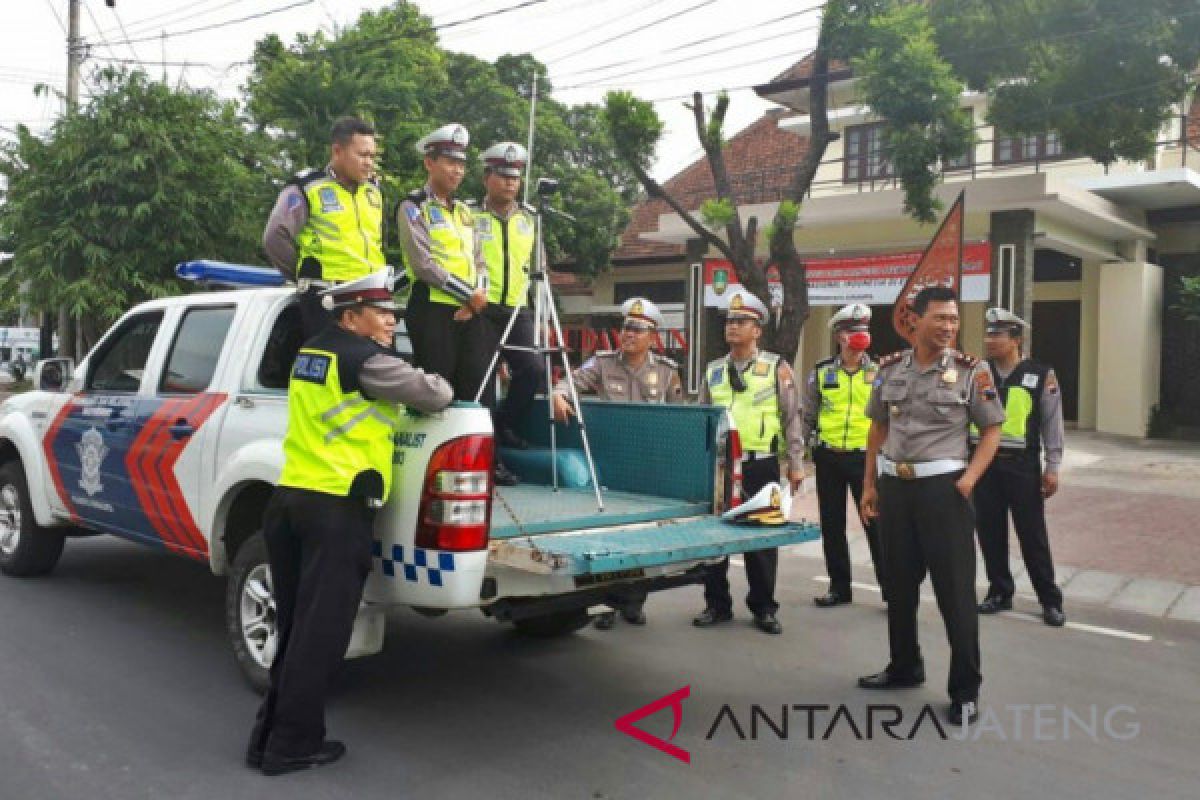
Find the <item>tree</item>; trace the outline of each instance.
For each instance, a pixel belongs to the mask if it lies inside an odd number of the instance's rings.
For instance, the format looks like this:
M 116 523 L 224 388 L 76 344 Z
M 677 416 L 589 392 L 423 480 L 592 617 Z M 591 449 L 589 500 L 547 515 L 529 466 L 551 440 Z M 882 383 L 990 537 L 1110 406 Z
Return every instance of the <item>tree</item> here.
M 150 80 L 145 73 L 107 69 L 97 73 L 95 90 L 88 105 L 56 122 L 43 141 L 21 126 L 17 139 L 0 151 L 0 173 L 9 183 L 0 208 L 0 240 L 11 242 L 13 257 L 0 274 L 0 294 L 13 298 L 21 292 L 33 310 L 47 311 L 64 306 L 79 324 L 83 350 L 77 352 L 70 336 L 59 342 L 64 355 L 81 356 L 109 323 L 136 302 L 180 291 L 172 268 L 179 261 L 204 256 L 233 260 L 254 258 L 261 231 L 260 206 L 270 200 L 265 173 L 273 167 L 260 138 L 246 131 L 233 103 L 221 102 L 210 92 L 176 89 Z
M 605 268 L 626 222 L 634 177 L 615 155 L 606 131 L 598 130 L 596 106 L 570 107 L 553 100 L 545 66 L 528 54 L 508 54 L 491 63 L 467 54 L 441 50 L 431 21 L 410 3 L 398 2 L 379 11 L 362 14 L 355 24 L 328 36 L 322 33 L 300 35 L 291 47 L 270 35 L 256 46 L 253 72 L 246 88 L 247 106 L 262 131 L 276 135 L 289 156 L 291 170 L 324 164 L 328 155 L 328 129 L 336 117 L 353 112 L 375 123 L 381 147 L 380 173 L 390 209 L 409 191 L 423 183 L 424 175 L 414 144 L 425 133 L 452 120 L 466 126 L 471 135 L 467 176 L 460 194 L 475 198 L 482 194 L 481 151 L 498 140 L 527 141 L 530 100 L 535 75 L 538 93 L 532 181 L 545 174 L 561 180 L 563 205 L 580 219 L 576 225 L 556 219 L 546 223 L 547 248 L 553 262 L 571 261 L 577 271 L 590 274 Z M 400 252 L 393 242 L 388 257 L 399 264 Z
M 828 0 L 810 59 L 808 148 L 766 231 L 769 262 L 779 268 L 784 302 L 777 324 L 768 330 L 767 346 L 793 359 L 809 308 L 805 268 L 795 247 L 794 232 L 799 213 L 830 143 L 836 139 L 828 123 L 828 88 L 831 64 L 848 64 L 858 80 L 859 101 L 888 122 L 882 148 L 904 193 L 904 210 L 919 222 L 933 223 L 941 206 L 933 192 L 940 180 L 940 164 L 967 151 L 976 138 L 957 106 L 966 86 L 990 94 L 992 123 L 1015 134 L 1059 130 L 1065 148 L 1107 164 L 1119 158 L 1143 159 L 1152 154 L 1155 138 L 1173 103 L 1180 101 L 1200 58 L 1200 15 L 1193 0 L 1151 0 L 1136 4 L 1111 0 L 1027 0 L 1017 4 L 988 0 Z M 625 148 L 621 152 L 651 197 L 663 198 L 699 238 L 731 261 L 743 286 L 769 302 L 765 269 L 756 258 L 757 220 L 741 220 L 722 157 L 723 125 L 729 98 L 719 95 L 710 114 L 698 92 L 692 102 L 697 134 L 713 176 L 715 197 L 696 214 L 672 199 Z M 620 91 L 606 97 L 606 117 L 617 142 L 656 142 L 662 126 L 650 105 Z

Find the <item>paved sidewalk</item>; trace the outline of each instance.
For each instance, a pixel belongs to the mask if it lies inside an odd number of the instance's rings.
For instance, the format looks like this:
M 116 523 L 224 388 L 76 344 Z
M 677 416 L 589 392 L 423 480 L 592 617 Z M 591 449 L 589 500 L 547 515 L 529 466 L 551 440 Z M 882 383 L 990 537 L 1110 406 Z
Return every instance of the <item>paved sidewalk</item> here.
M 1063 589 L 1068 616 L 1073 603 L 1101 604 L 1115 609 L 1200 623 L 1200 443 L 1138 440 L 1069 430 L 1059 493 L 1047 502 L 1047 518 L 1058 583 Z M 856 514 L 850 514 L 849 534 L 856 581 L 874 583 L 867 544 Z M 1014 535 L 1009 543 L 1017 594 L 1036 601 L 1021 559 L 1019 545 Z M 815 495 L 802 496 L 796 513 L 813 520 L 818 518 Z M 820 541 L 789 549 L 794 555 L 823 559 Z M 981 593 L 987 586 L 981 559 L 978 571 Z

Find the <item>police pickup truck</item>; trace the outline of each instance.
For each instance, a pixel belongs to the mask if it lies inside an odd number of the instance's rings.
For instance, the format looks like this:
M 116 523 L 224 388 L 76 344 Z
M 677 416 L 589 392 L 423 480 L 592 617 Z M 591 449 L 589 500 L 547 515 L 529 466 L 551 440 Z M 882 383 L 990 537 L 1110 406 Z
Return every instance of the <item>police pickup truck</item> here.
M 260 531 L 264 507 L 282 468 L 288 379 L 300 342 L 300 317 L 294 288 L 243 288 L 152 300 L 126 313 L 75 368 L 64 359 L 38 362 L 33 389 L 0 404 L 0 571 L 17 577 L 50 573 L 72 535 L 110 534 L 199 561 L 226 580 L 227 633 L 239 664 L 251 684 L 262 688 L 277 645 L 271 578 Z M 552 455 L 547 407 L 540 400 L 521 432 L 533 445 L 506 462 L 525 478 L 517 488 L 492 487 L 493 440 L 490 416 L 482 406 L 458 403 L 433 415 L 405 414 L 396 432 L 392 499 L 376 518 L 374 560 L 347 657 L 371 654 L 382 648 L 386 609 L 404 605 L 428 615 L 473 608 L 531 635 L 567 634 L 586 625 L 591 610 L 618 603 L 630 587 L 661 590 L 698 582 L 702 567 L 725 555 L 809 540 L 819 535 L 816 526 L 741 527 L 720 521 L 718 513 L 738 500 L 738 444 L 720 409 L 701 406 L 661 406 L 584 402 L 603 510 L 587 470 L 578 470 L 579 430 L 560 426 Z M 559 484 L 553 489 L 545 463 L 555 457 Z

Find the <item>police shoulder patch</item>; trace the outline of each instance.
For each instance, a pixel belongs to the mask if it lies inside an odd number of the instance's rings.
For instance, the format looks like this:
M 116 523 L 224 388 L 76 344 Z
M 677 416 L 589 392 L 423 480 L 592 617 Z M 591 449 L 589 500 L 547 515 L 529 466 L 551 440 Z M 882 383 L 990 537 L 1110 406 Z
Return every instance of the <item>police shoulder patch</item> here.
M 325 170 L 321 169 L 307 169 L 297 172 L 287 183 L 295 185 L 303 189 L 313 182 L 328 177 Z
M 830 357 L 820 360 L 815 363 L 814 367 L 819 368 L 832 365 L 836 362 L 836 357 Z
M 412 191 L 407 194 L 406 199 L 419 206 L 425 202 L 429 197 L 423 188 L 421 189 L 417 189 Z
M 951 352 L 955 362 L 967 367 L 973 367 L 980 362 L 977 357 L 955 350 L 951 351 Z
M 908 351 L 906 349 L 901 351 L 897 351 L 880 358 L 878 364 L 879 369 L 883 369 L 891 366 L 901 361 Z

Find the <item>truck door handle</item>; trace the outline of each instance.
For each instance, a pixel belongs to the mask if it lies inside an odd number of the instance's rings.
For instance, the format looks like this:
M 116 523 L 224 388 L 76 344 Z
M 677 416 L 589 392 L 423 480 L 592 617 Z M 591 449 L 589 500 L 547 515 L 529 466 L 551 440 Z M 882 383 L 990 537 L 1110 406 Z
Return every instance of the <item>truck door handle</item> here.
M 196 431 L 187 419 L 181 417 L 177 419 L 169 429 L 171 436 L 176 439 L 181 439 L 192 435 Z

